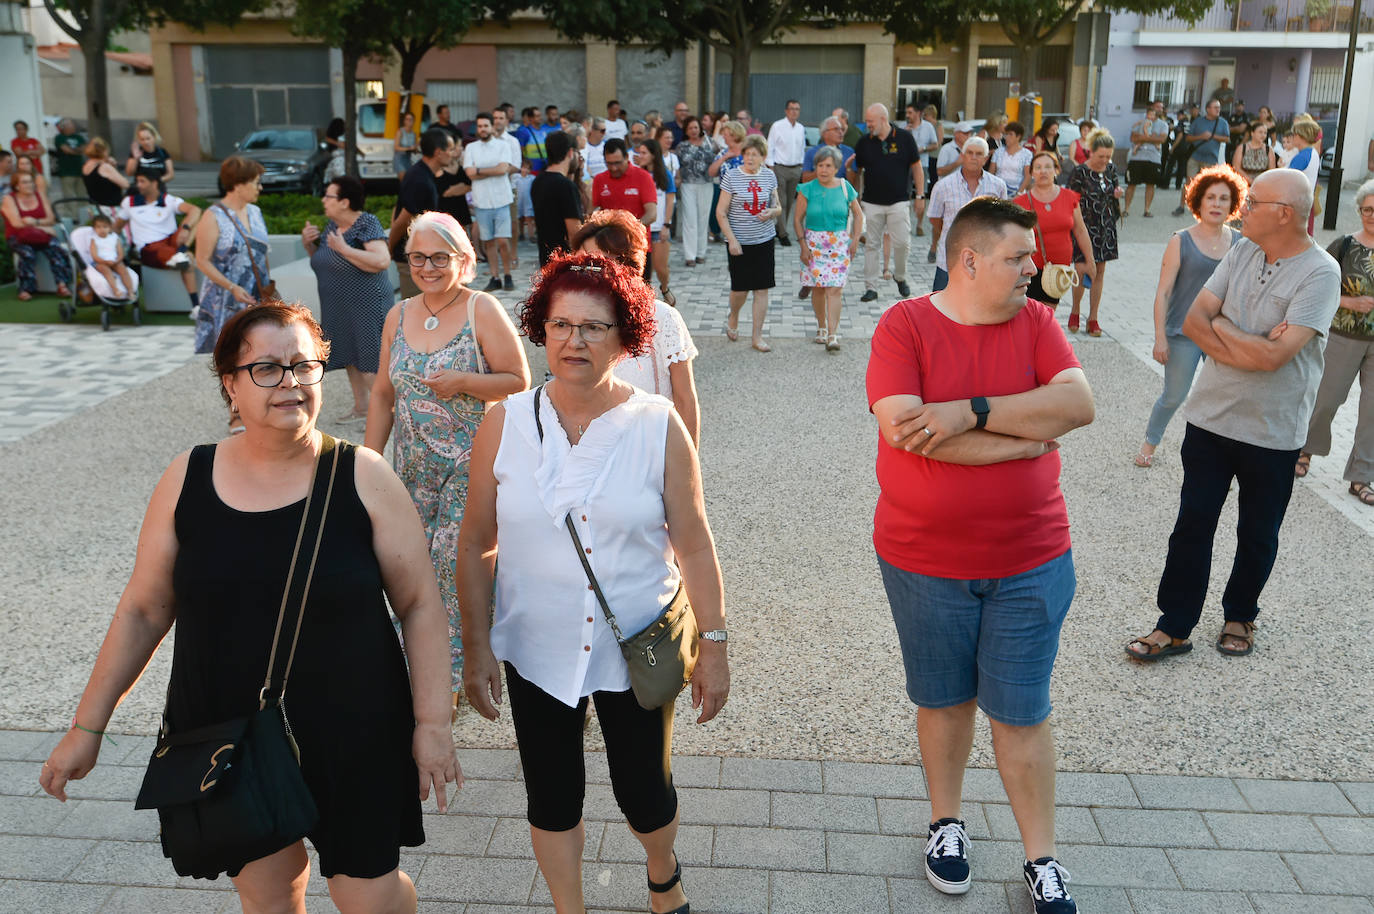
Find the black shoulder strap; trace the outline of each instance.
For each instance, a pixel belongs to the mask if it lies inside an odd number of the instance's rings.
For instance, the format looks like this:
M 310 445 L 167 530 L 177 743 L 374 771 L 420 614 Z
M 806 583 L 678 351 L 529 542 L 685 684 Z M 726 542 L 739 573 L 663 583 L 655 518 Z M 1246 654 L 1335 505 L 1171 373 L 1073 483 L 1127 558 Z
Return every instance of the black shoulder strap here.
M 1342 245 L 1339 254 L 1336 259 L 1342 270 L 1344 270 L 1344 259 L 1353 241 L 1353 235 L 1347 233 L 1342 240 Z

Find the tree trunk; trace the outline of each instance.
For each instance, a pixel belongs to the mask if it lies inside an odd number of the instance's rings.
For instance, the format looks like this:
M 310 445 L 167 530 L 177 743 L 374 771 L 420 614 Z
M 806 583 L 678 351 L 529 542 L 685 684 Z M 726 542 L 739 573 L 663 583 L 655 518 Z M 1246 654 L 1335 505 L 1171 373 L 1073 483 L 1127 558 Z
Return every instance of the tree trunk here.
M 1019 54 L 1018 71 L 1018 79 L 1021 85 L 1021 96 L 1037 90 L 1037 72 L 1039 49 L 1038 44 L 1027 42 L 1023 37 L 1018 43 Z
M 731 73 L 730 114 L 732 116 L 742 109 L 749 109 L 751 70 L 751 56 L 754 44 L 746 39 L 735 44 L 730 51 L 732 63 Z M 753 126 L 746 123 L 746 128 Z
M 84 31 L 80 44 L 85 65 L 85 89 L 87 97 L 87 136 L 106 138 L 114 147 L 108 104 L 108 87 L 105 52 L 108 34 L 103 5 L 98 2 L 91 4 L 90 22 Z
M 357 176 L 357 133 L 356 74 L 361 54 L 354 48 L 346 45 L 341 49 L 344 80 L 343 92 L 345 112 L 344 116 L 345 126 L 344 140 L 345 144 L 345 174 Z
M 397 48 L 400 53 L 401 68 L 400 72 L 401 90 L 404 97 L 411 94 L 416 72 L 419 64 L 433 45 L 428 41 L 422 42 L 418 40 L 408 46 Z

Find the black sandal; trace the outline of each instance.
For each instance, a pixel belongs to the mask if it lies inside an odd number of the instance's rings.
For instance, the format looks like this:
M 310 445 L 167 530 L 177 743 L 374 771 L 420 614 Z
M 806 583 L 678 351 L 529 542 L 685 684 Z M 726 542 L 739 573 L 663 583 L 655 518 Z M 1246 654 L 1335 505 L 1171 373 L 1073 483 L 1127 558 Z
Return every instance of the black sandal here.
M 1241 634 L 1226 631 L 1224 626 L 1216 641 L 1216 648 L 1219 653 L 1228 656 L 1246 656 L 1254 650 L 1254 631 L 1256 627 L 1253 622 L 1237 621 L 1233 623 L 1243 626 L 1245 632 Z M 1244 648 L 1231 648 L 1224 645 L 1226 639 L 1243 642 Z M 1233 624 L 1229 620 L 1226 624 Z
M 649 890 L 653 893 L 663 893 L 671 890 L 681 882 L 681 867 L 680 862 L 674 854 L 675 864 L 675 872 L 667 882 L 657 883 L 651 879 L 647 880 Z M 690 914 L 690 903 L 687 903 L 664 914 Z M 651 904 L 650 906 L 650 914 L 654 914 Z

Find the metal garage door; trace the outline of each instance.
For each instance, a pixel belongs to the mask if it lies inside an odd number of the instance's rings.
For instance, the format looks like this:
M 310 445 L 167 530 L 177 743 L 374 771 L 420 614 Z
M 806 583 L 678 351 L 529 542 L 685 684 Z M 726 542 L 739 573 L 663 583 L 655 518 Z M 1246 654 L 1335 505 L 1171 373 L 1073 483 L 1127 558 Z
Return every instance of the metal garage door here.
M 206 110 L 212 154 L 218 159 L 231 154 L 235 143 L 258 125 L 291 123 L 324 127 L 333 116 L 330 84 L 329 51 L 326 47 L 242 47 L 205 45 L 202 50 L 204 65 Z
M 478 111 L 478 89 L 477 82 L 472 80 L 443 80 L 429 79 L 426 85 L 425 94 L 426 100 L 432 112 L 437 112 L 439 105 L 448 105 L 450 109 L 450 121 L 456 124 L 474 119 Z
M 851 111 L 851 120 L 861 122 L 863 105 L 863 46 L 839 46 L 771 45 L 756 49 L 751 58 L 751 74 L 748 110 L 766 125 L 783 116 L 787 99 L 797 99 L 802 105 L 801 122 L 818 126 L 837 106 Z M 730 107 L 731 73 L 729 55 L 716 53 L 716 106 L 722 110 Z

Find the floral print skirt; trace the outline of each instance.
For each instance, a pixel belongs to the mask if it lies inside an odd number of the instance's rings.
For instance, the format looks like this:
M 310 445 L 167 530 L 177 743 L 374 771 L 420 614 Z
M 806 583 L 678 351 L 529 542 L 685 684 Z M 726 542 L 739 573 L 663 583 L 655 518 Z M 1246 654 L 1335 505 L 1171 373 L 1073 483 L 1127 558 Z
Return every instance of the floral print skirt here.
M 811 264 L 801 264 L 801 284 L 811 287 L 844 287 L 852 260 L 849 254 L 850 234 L 846 231 L 835 232 L 806 230 L 805 240 L 812 253 Z

